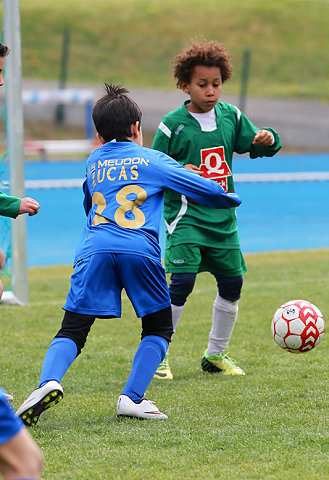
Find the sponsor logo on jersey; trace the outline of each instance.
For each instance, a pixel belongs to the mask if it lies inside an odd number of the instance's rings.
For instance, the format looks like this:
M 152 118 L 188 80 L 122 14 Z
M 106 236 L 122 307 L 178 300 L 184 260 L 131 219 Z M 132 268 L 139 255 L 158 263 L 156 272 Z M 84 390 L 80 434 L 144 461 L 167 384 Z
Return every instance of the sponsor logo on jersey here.
M 183 264 L 184 263 L 184 259 L 174 259 L 173 262 L 175 264 Z
M 184 124 L 180 124 L 176 130 L 175 133 L 175 135 L 178 135 L 184 127 Z
M 227 181 L 228 177 L 232 176 L 232 173 L 225 159 L 224 150 L 224 146 L 214 147 L 201 150 L 201 161 L 200 168 L 203 172 L 203 177 L 208 178 L 217 182 L 227 191 L 228 190 Z

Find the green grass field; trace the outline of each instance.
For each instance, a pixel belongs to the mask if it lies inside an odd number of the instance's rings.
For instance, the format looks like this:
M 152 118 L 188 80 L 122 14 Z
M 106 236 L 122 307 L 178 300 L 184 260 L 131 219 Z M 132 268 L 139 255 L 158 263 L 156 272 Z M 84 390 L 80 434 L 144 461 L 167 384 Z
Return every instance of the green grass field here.
M 129 373 L 132 358 L 139 341 L 140 326 L 127 299 L 123 299 L 123 318 L 115 320 L 98 320 L 94 326 L 82 355 L 77 359 L 63 379 L 64 400 L 44 415 L 31 433 L 46 455 L 42 479 L 84 480 L 109 479 L 204 480 L 271 480 L 327 480 L 329 455 L 328 343 L 326 333 L 321 343 L 314 351 L 301 355 L 289 354 L 280 349 L 271 338 L 270 324 L 274 311 L 285 301 L 296 298 L 308 299 L 318 306 L 326 319 L 329 314 L 328 264 L 329 250 L 317 250 L 246 255 L 247 269 L 239 317 L 231 342 L 231 354 L 248 373 L 243 379 L 203 373 L 200 368 L 200 360 L 208 338 L 212 305 L 216 291 L 215 282 L 209 274 L 200 274 L 194 291 L 189 300 L 171 346 L 171 366 L 176 379 L 170 383 L 152 382 L 146 395 L 170 416 L 167 422 L 140 421 L 132 419 L 117 419 L 115 415 L 116 402 Z M 16 409 L 37 384 L 44 354 L 62 319 L 61 307 L 65 300 L 71 267 L 34 268 L 29 271 L 30 305 L 24 308 L 1 306 L 0 343 L 1 384 L 14 396 Z
M 69 30 L 71 34 L 69 53 L 68 81 L 102 85 L 104 81 L 124 84 L 128 87 L 159 88 L 175 89 L 172 73 L 171 62 L 174 56 L 193 39 L 216 40 L 224 44 L 231 54 L 236 76 L 225 85 L 225 94 L 238 94 L 240 90 L 241 64 L 244 50 L 250 47 L 252 60 L 250 72 L 249 95 L 261 97 L 295 97 L 329 101 L 329 65 L 327 61 L 327 44 L 329 4 L 328 0 L 249 0 L 245 3 L 238 0 L 179 0 L 167 0 L 163 2 L 159 0 L 127 0 L 123 3 L 118 0 L 56 0 L 20 0 L 22 29 L 23 77 L 30 78 L 59 80 L 63 30 Z

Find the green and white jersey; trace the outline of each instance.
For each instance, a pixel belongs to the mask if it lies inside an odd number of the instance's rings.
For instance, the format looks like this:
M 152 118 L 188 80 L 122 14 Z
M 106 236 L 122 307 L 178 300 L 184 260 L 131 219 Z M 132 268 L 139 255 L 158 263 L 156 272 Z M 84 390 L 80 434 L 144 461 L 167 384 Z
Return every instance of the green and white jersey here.
M 182 165 L 193 164 L 201 168 L 204 172 L 204 176 L 220 183 L 227 192 L 234 192 L 234 185 L 232 173 L 232 158 L 234 152 L 241 154 L 249 152 L 251 158 L 266 156 L 273 156 L 281 147 L 280 137 L 273 129 L 265 128 L 273 134 L 274 143 L 268 147 L 251 144 L 258 130 L 238 108 L 230 104 L 221 102 L 217 103 L 215 107 L 216 119 L 216 128 L 211 131 L 203 131 L 199 123 L 189 112 L 185 106 L 190 102 L 186 100 L 180 108 L 167 114 L 160 123 L 151 147 L 170 156 Z M 237 228 L 235 209 L 219 210 L 199 205 L 185 197 L 171 190 L 166 190 L 164 198 L 164 215 L 167 232 L 167 247 L 188 243 L 198 244 L 204 246 L 228 249 L 240 249 Z

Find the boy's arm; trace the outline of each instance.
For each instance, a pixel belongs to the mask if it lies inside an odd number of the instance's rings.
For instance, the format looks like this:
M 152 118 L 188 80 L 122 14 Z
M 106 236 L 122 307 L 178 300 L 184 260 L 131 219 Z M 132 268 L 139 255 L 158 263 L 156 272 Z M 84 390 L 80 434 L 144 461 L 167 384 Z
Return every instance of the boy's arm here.
M 224 209 L 239 206 L 241 202 L 239 196 L 234 193 L 226 193 L 224 189 L 218 183 L 211 180 L 202 178 L 199 175 L 188 170 L 170 157 L 159 153 L 160 158 L 158 163 L 162 180 L 166 188 L 173 190 L 190 198 L 199 204 L 208 206 L 213 208 Z
M 270 145 L 265 145 L 253 143 L 256 136 L 260 129 L 255 126 L 244 114 L 238 110 L 237 130 L 237 134 L 234 149 L 235 152 L 240 153 L 250 152 L 250 158 L 254 158 L 266 156 L 270 157 L 276 154 L 282 146 L 280 138 L 277 132 L 271 128 L 266 127 L 260 130 L 268 130 L 273 136 L 274 142 Z
M 257 141 L 257 137 L 258 133 L 257 132 L 253 142 L 250 151 L 250 158 L 254 158 L 266 156 L 269 157 L 275 155 L 281 148 L 281 141 L 279 136 L 277 132 L 270 128 L 266 127 L 261 130 L 267 131 L 271 133 L 273 137 L 272 144 L 270 145 L 264 145 Z
M 8 217 L 14 218 L 18 217 L 21 200 L 21 199 L 13 196 L 9 196 L 2 192 L 0 192 L 0 215 Z

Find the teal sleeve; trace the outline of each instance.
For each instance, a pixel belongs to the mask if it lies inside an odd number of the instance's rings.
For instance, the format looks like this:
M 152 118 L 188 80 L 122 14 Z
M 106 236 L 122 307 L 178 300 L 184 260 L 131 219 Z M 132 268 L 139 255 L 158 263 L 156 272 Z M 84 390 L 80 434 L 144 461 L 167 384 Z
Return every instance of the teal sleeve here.
M 0 215 L 8 217 L 15 218 L 18 216 L 21 199 L 13 196 L 9 196 L 5 194 L 2 192 L 0 192 Z

